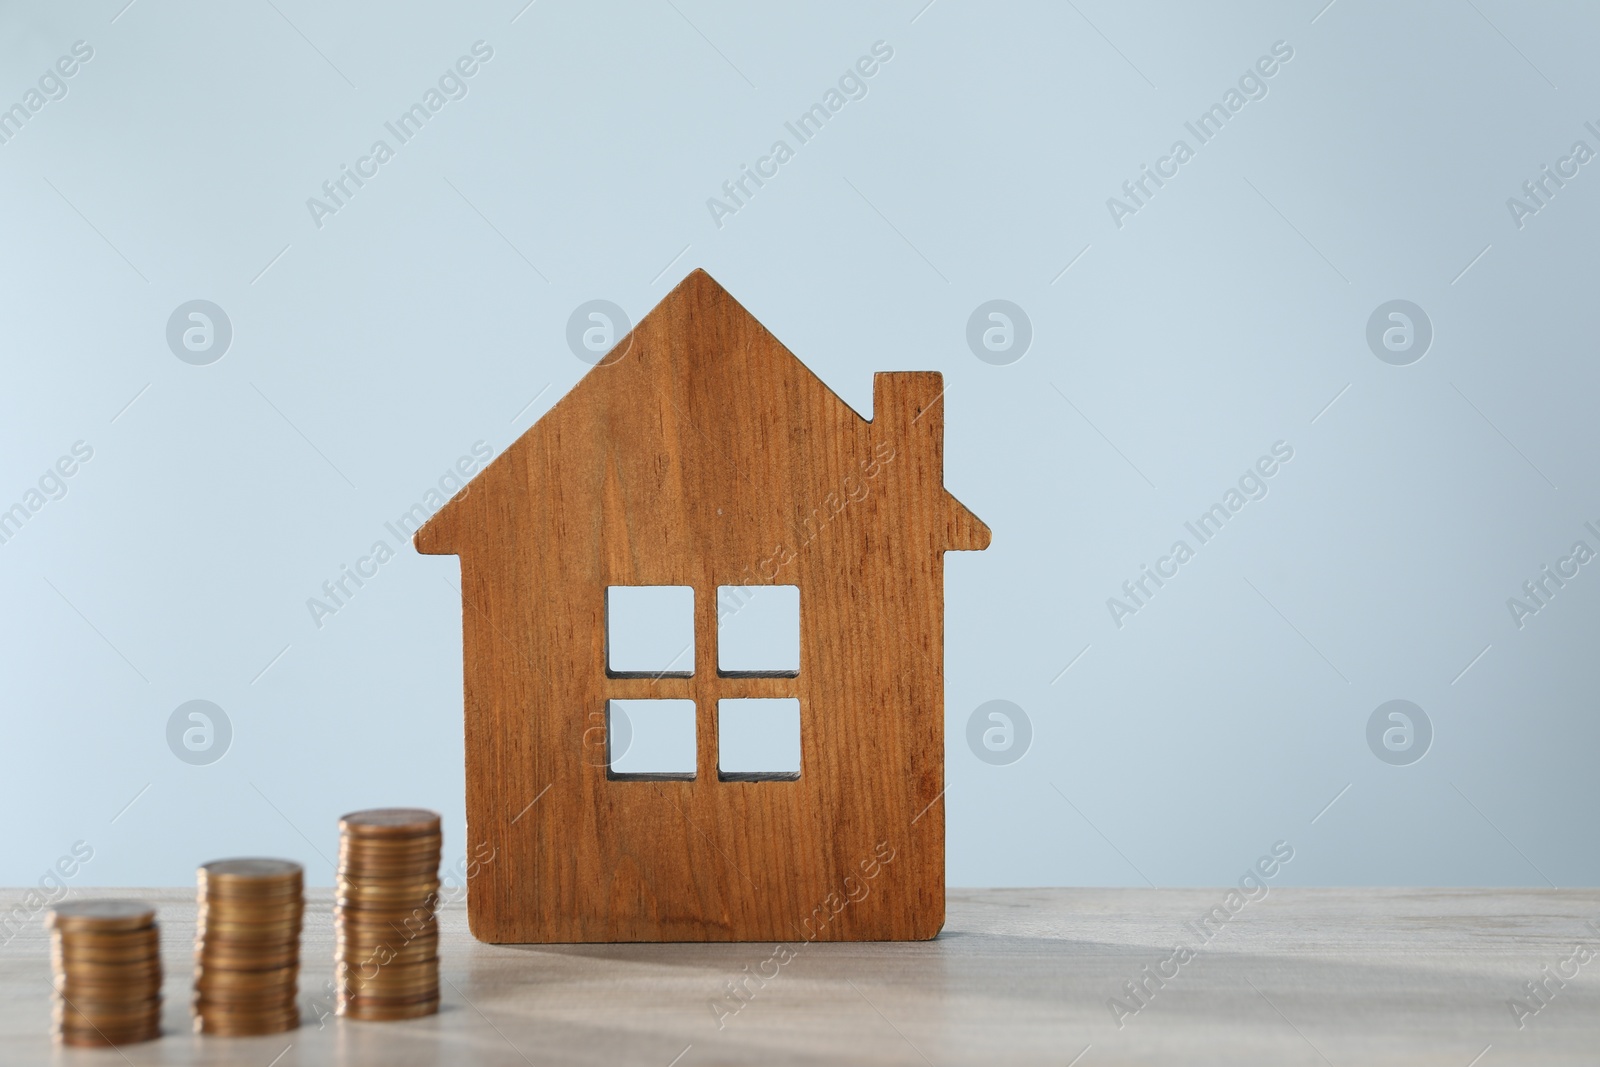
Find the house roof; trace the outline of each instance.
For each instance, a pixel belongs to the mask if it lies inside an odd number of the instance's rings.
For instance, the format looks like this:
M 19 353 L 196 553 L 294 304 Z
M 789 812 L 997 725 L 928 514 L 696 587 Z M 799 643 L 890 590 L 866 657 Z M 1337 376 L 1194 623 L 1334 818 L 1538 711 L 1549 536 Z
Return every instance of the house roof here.
M 735 405 L 756 389 L 781 390 L 803 396 L 809 411 L 827 410 L 818 425 L 855 424 L 906 432 L 943 401 L 942 376 L 931 372 L 884 372 L 875 376 L 875 419 L 865 421 L 702 268 L 693 270 L 554 406 L 442 508 L 414 536 L 419 552 L 457 553 L 463 540 L 452 529 L 472 490 L 495 492 L 500 480 L 494 475 L 512 456 L 563 425 L 576 410 L 594 411 L 596 393 L 632 389 L 669 395 L 678 378 L 715 380 L 721 384 L 719 401 Z M 942 486 L 942 469 L 929 472 L 938 485 L 936 506 L 942 522 L 941 549 L 978 550 L 989 546 L 989 528 Z M 942 410 L 920 429 L 933 445 L 933 456 L 942 457 Z M 616 412 L 601 430 L 624 443 L 629 437 L 628 415 Z M 879 410 L 886 394 L 908 402 L 915 415 Z M 550 444 L 566 449 L 586 447 L 589 442 L 567 431 Z M 809 427 L 790 428 L 783 442 L 803 441 Z M 690 417 L 679 408 L 676 415 L 688 422 Z M 781 441 L 763 442 L 770 448 Z M 740 441 L 742 447 L 761 447 Z M 763 343 L 747 343 L 755 336 Z

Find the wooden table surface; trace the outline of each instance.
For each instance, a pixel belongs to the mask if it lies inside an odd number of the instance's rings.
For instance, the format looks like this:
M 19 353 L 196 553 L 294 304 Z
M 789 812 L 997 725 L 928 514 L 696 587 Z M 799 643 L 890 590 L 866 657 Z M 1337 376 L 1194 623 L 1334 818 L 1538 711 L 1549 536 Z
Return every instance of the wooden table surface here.
M 1201 918 L 1224 902 L 1224 889 L 1032 889 L 951 891 L 945 931 L 932 943 L 490 946 L 472 940 L 459 905 L 442 913 L 442 1010 L 436 1017 L 399 1023 L 358 1023 L 316 1016 L 330 1006 L 318 995 L 332 968 L 331 890 L 310 891 L 302 946 L 302 1028 L 282 1035 L 228 1039 L 193 1035 L 187 1002 L 195 908 L 190 890 L 112 890 L 92 895 L 141 897 L 159 904 L 166 978 L 165 1037 L 112 1051 L 66 1049 L 50 1041 L 48 933 L 35 921 L 0 948 L 0 1062 L 7 1064 L 232 1064 L 283 1067 L 305 1064 L 416 1065 L 637 1064 L 660 1067 L 706 1064 L 1212 1064 L 1332 1065 L 1437 1064 L 1446 1067 L 1600 1063 L 1600 960 L 1573 953 L 1580 944 L 1600 955 L 1600 890 L 1276 889 L 1200 931 Z M 769 977 L 747 979 L 745 1001 L 728 999 L 729 983 L 750 973 Z M 1125 994 L 1124 984 L 1142 978 L 1149 992 L 1141 1003 Z M 1528 997 L 1526 983 L 1543 981 L 1543 1004 Z

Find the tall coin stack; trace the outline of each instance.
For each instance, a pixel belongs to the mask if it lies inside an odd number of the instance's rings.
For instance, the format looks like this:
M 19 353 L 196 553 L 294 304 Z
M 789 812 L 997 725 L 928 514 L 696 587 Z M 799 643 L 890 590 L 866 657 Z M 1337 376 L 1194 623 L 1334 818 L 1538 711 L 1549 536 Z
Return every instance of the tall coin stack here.
M 47 921 L 51 932 L 55 994 L 53 1008 L 54 1034 L 67 1046 L 117 1045 L 152 1040 L 160 1035 L 162 969 L 159 954 L 159 935 L 153 906 L 135 901 L 88 900 L 56 904 Z
M 196 1032 L 229 1035 L 265 1034 L 293 1029 L 300 1024 L 296 1002 L 300 936 L 303 911 L 303 870 L 300 864 L 280 859 L 244 858 L 211 862 L 199 868 L 194 1000 Z
M 439 814 L 421 809 L 396 808 L 361 811 L 344 816 L 340 822 L 341 837 L 335 913 L 337 1013 L 351 1019 L 372 1020 L 408 1019 L 438 1011 L 438 925 L 435 910 L 442 839 Z

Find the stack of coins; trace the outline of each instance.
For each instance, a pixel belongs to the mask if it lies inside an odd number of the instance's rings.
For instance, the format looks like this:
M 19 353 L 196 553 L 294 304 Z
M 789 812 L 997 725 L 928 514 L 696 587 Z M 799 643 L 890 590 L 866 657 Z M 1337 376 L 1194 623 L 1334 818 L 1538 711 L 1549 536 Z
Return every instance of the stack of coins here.
M 303 868 L 288 860 L 247 858 L 216 861 L 199 867 L 194 1000 L 196 1031 L 204 1033 L 235 1035 L 265 1034 L 293 1029 L 300 1024 L 296 1002 L 300 936 L 303 911 Z
M 337 1013 L 353 1019 L 388 1020 L 420 1017 L 438 1011 L 438 926 L 435 911 L 442 837 L 438 813 L 420 809 L 377 809 L 347 814 L 340 822 L 341 837 L 335 913 Z
M 159 954 L 159 937 L 153 906 L 135 901 L 89 900 L 57 904 L 49 916 L 55 989 L 53 1008 L 54 1033 L 66 1046 L 106 1046 L 152 1040 L 160 1035 L 162 969 Z

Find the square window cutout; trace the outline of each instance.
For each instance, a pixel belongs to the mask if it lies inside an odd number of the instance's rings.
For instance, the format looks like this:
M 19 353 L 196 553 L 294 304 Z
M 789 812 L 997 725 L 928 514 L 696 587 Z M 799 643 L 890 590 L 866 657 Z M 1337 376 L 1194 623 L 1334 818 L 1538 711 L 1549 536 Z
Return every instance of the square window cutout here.
M 606 593 L 606 643 L 607 669 L 614 674 L 691 676 L 694 662 L 694 593 L 690 586 L 652 586 L 608 586 Z
M 694 778 L 696 769 L 695 703 L 686 699 L 628 699 L 607 701 L 607 757 L 609 773 L 614 777 L 669 778 Z
M 800 668 L 800 599 L 798 586 L 788 585 L 768 586 L 718 586 L 718 670 L 726 674 L 795 675 Z
M 720 700 L 718 710 L 718 766 L 720 779 L 749 780 L 798 779 L 801 768 L 800 718 L 798 698 L 741 698 Z

